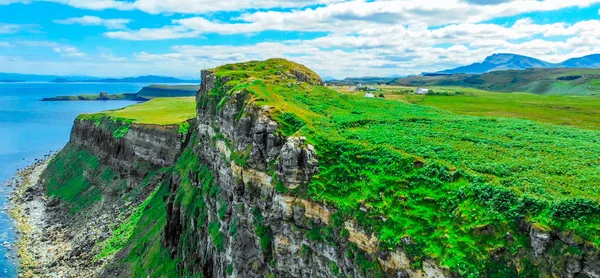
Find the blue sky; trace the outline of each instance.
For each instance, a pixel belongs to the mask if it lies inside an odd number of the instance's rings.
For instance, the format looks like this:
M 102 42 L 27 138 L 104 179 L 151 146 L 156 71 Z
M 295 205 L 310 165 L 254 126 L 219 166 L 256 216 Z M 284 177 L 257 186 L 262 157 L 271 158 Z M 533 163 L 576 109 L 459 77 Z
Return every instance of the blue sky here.
M 553 62 L 600 52 L 600 0 L 514 0 L 419 0 L 355 1 L 333 0 L 298 0 L 294 1 L 252 0 L 209 1 L 200 0 L 0 0 L 0 72 L 75 75 L 112 76 L 116 77 L 154 74 L 196 78 L 200 70 L 227 63 L 276 57 L 284 57 L 307 65 L 326 77 L 401 75 L 440 70 L 479 61 L 494 53 L 508 52 L 531 56 Z

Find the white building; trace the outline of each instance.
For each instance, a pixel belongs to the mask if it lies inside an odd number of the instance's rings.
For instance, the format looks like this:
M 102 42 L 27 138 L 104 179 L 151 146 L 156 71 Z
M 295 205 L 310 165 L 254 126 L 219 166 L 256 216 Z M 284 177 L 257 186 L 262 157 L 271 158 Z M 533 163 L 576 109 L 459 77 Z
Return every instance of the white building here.
M 375 98 L 375 95 L 371 93 L 368 92 L 364 94 L 364 97 L 367 98 Z
M 417 91 L 416 89 L 415 94 L 425 95 L 428 94 L 429 90 L 430 89 L 422 88 L 417 88 Z

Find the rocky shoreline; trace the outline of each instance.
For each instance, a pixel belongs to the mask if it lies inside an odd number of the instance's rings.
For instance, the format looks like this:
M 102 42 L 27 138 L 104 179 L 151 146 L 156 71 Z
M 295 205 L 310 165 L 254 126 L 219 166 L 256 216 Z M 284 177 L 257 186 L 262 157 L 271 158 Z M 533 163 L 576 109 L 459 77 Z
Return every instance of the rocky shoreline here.
M 85 269 L 61 263 L 69 255 L 72 245 L 68 231 L 64 222 L 65 218 L 60 216 L 57 200 L 46 197 L 40 179 L 41 174 L 46 168 L 52 156 L 48 156 L 44 159 L 38 160 L 32 165 L 18 171 L 14 182 L 15 188 L 10 198 L 11 203 L 10 214 L 15 221 L 19 237 L 15 245 L 20 264 L 18 277 L 26 278 L 33 277 L 87 277 Z

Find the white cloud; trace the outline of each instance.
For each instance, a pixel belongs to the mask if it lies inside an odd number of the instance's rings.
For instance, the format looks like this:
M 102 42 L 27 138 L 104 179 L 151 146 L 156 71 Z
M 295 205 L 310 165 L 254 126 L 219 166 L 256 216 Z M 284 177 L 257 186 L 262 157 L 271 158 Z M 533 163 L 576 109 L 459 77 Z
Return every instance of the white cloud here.
M 0 34 L 10 34 L 22 32 L 37 32 L 39 28 L 39 26 L 35 24 L 14 24 L 4 23 L 0 22 Z
M 127 24 L 132 21 L 129 19 L 124 19 L 120 18 L 114 19 L 106 19 L 94 16 L 89 16 L 87 15 L 82 17 L 76 18 L 70 18 L 59 20 L 54 20 L 55 23 L 62 24 L 77 24 L 87 26 L 104 26 L 109 29 L 125 29 Z
M 0 47 L 6 48 L 10 47 L 14 47 L 13 46 L 11 43 L 5 42 L 0 42 Z
M 79 52 L 80 51 L 76 48 L 71 46 L 58 46 L 53 48 L 53 51 L 67 57 L 82 57 L 86 55 L 85 53 Z
M 252 9 L 287 8 L 298 8 L 320 4 L 325 4 L 337 2 L 345 0 L 294 0 L 288 1 L 266 0 L 230 0 L 224 1 L 202 0 L 139 0 L 133 1 L 111 0 L 36 0 L 39 1 L 54 2 L 82 9 L 97 10 L 115 9 L 120 10 L 139 10 L 150 14 L 169 13 L 196 14 L 202 14 L 223 11 L 236 11 Z M 18 2 L 23 3 L 30 3 L 32 0 L 0 0 L 0 5 L 4 5 Z
M 102 52 L 99 57 L 104 60 L 114 62 L 121 62 L 129 60 L 125 57 L 122 57 L 116 56 L 109 52 Z
M 77 57 L 79 58 L 87 56 L 85 53 L 81 52 L 75 47 L 68 45 L 61 44 L 56 42 L 46 41 L 31 41 L 25 40 L 23 41 L 16 41 L 12 44 L 13 46 L 33 48 L 45 48 L 50 49 L 54 52 L 59 54 L 64 57 Z
M 114 69 L 123 73 L 137 67 L 140 73 L 188 75 L 202 69 L 226 63 L 281 57 L 301 62 L 323 74 L 336 76 L 409 74 L 438 70 L 480 61 L 492 53 L 507 52 L 526 55 L 555 62 L 600 51 L 600 20 L 589 20 L 572 23 L 559 22 L 541 23 L 526 17 L 503 25 L 488 23 L 490 19 L 513 16 L 533 12 L 553 11 L 571 7 L 588 7 L 600 0 L 548 0 L 544 1 L 526 0 L 446 0 L 442 3 L 434 0 L 382 0 L 378 1 L 304 0 L 299 1 L 249 0 L 224 1 L 186 0 L 140 0 L 132 1 L 94 0 L 50 0 L 81 8 L 100 10 L 104 9 L 139 10 L 149 13 L 193 14 L 189 16 L 174 15 L 169 25 L 156 27 L 148 25 L 132 30 L 127 29 L 128 19 L 105 19 L 89 16 L 59 20 L 60 23 L 102 25 L 112 30 L 103 34 L 109 38 L 137 41 L 201 38 L 207 34 L 233 35 L 258 33 L 269 30 L 307 32 L 315 31 L 327 34 L 313 39 L 282 40 L 277 38 L 268 38 L 276 41 L 245 45 L 243 41 L 230 45 L 178 45 L 166 50 L 139 51 L 127 57 L 114 56 L 109 50 L 101 50 L 98 55 L 86 55 L 73 47 L 61 45 L 48 46 L 59 54 L 88 61 L 99 67 L 82 68 L 82 72 L 95 71 L 88 74 L 98 74 L 104 70 L 99 65 L 123 64 Z M 226 21 L 212 13 L 216 11 L 241 11 L 236 18 Z M 294 9 L 269 9 L 274 7 L 294 7 Z M 328 3 L 325 5 L 309 6 L 316 3 Z

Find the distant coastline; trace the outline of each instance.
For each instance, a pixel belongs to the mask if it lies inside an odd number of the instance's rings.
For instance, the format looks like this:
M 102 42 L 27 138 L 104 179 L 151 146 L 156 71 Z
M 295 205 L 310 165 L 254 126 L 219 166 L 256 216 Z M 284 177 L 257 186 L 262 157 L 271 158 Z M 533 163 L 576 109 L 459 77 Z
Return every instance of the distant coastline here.
M 197 85 L 162 85 L 155 84 L 146 86 L 136 93 L 112 94 L 105 92 L 101 92 L 95 95 L 91 94 L 71 96 L 60 96 L 44 98 L 41 101 L 98 101 L 121 100 L 146 101 L 153 98 L 164 97 L 181 97 L 194 96 L 201 86 Z

